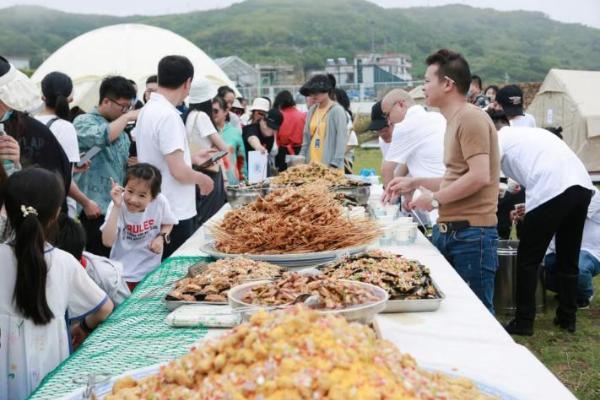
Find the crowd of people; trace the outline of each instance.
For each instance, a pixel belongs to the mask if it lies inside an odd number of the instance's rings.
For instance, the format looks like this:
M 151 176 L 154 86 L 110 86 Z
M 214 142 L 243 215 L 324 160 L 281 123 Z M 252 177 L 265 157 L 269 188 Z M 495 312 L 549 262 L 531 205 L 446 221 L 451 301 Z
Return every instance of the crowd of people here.
M 384 202 L 395 202 L 402 196 L 404 209 L 422 215 L 421 219 L 430 221 L 433 231 L 432 241 L 487 308 L 494 313 L 493 293 L 498 262 L 497 249 L 499 238 L 508 239 L 513 225 L 518 225 L 517 233 L 520 240 L 517 253 L 516 300 L 516 317 L 504 327 L 511 334 L 532 335 L 536 309 L 535 298 L 539 266 L 545 262 L 547 287 L 557 293 L 558 303 L 554 324 L 570 332 L 576 332 L 576 309 L 589 307 L 593 292 L 592 277 L 600 273 L 600 235 L 597 227 L 600 220 L 600 196 L 582 162 L 562 140 L 559 132 L 537 128 L 534 117 L 524 112 L 523 93 L 517 85 L 491 86 L 483 90 L 481 78 L 472 74 L 464 56 L 449 50 L 440 50 L 427 58 L 424 91 L 429 111 L 415 103 L 408 93 L 400 89 L 391 90 L 372 108 L 370 129 L 377 130 L 383 156 L 382 173 L 385 189 Z
M 273 100 L 258 96 L 250 105 L 231 88 L 196 76 L 191 61 L 181 56 L 163 57 L 139 98 L 136 83 L 122 76 L 108 76 L 101 81 L 97 106 L 87 112 L 68 105 L 73 99 L 73 81 L 61 72 L 50 73 L 42 80 L 41 91 L 1 56 L 0 63 L 0 254 L 5 271 L 0 294 L 1 361 L 0 398 L 23 398 L 135 289 L 138 284 L 226 203 L 226 186 L 243 184 L 248 176 L 249 151 L 267 155 L 273 175 L 286 169 L 290 155 L 352 173 L 355 148 L 358 144 L 348 97 L 331 75 L 313 75 L 299 91 L 306 98 L 307 112 L 299 110 L 291 92 L 281 90 Z M 481 78 L 472 74 L 463 55 L 443 49 L 427 57 L 424 90 L 428 107 L 418 105 L 406 91 L 394 88 L 372 107 L 370 130 L 377 131 L 382 154 L 383 202 L 398 203 L 434 229 L 432 241 L 492 314 L 498 243 L 518 221 L 521 242 L 518 250 L 517 313 L 505 329 L 512 334 L 532 335 L 533 329 L 538 265 L 544 260 L 548 267 L 548 286 L 559 294 L 555 324 L 574 333 L 576 308 L 587 306 L 593 293 L 591 278 L 600 271 L 600 199 L 582 163 L 557 135 L 535 126 L 535 119 L 523 112 L 523 95 L 517 85 L 483 88 Z M 503 181 L 511 190 L 499 192 Z
M 135 82 L 123 76 L 107 76 L 100 82 L 97 106 L 85 111 L 71 106 L 74 84 L 68 75 L 55 71 L 44 77 L 40 89 L 5 59 L 0 57 L 0 209 L 0 252 L 3 260 L 11 260 L 0 297 L 2 373 L 0 398 L 25 398 L 49 371 L 59 364 L 150 273 L 226 203 L 226 185 L 242 185 L 248 177 L 248 152 L 255 151 L 268 157 L 273 175 L 287 168 L 287 156 L 305 155 L 309 161 L 320 162 L 335 168 L 352 168 L 352 148 L 357 145 L 348 96 L 336 84 L 332 76 L 316 75 L 301 88 L 310 105 L 307 112 L 299 110 L 290 91 L 281 91 L 274 100 L 258 96 L 247 109 L 247 100 L 237 97 L 234 88 L 216 85 L 202 77 L 195 77 L 192 62 L 183 56 L 165 56 L 157 66 L 156 75 L 148 77 L 140 100 Z M 219 151 L 225 155 L 219 161 L 213 158 Z

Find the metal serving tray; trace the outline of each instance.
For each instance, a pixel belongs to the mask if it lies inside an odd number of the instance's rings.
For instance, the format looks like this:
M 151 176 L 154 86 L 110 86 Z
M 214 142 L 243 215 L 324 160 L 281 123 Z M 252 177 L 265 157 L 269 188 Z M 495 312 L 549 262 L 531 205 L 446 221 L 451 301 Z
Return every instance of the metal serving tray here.
M 440 298 L 428 299 L 403 300 L 397 299 L 395 300 L 389 299 L 382 313 L 391 313 L 414 312 L 424 312 L 435 311 L 440 308 L 441 302 L 445 299 L 445 295 L 441 290 L 432 277 L 432 283 Z
M 169 290 L 165 296 L 162 300 L 167 308 L 172 311 L 179 307 L 183 305 L 198 305 L 198 304 L 219 306 L 228 305 L 228 301 L 226 300 L 222 302 L 200 301 L 167 300 L 167 296 L 168 294 L 174 286 L 180 279 L 172 283 Z M 188 273 L 185 278 L 193 277 L 201 273 L 211 262 L 200 262 L 193 265 L 188 268 Z M 258 279 L 250 279 L 239 283 L 238 285 L 244 283 L 250 282 L 258 280 L 263 280 L 266 278 L 260 278 Z M 286 272 L 286 267 L 282 267 L 282 272 Z M 232 288 L 236 286 L 232 286 Z

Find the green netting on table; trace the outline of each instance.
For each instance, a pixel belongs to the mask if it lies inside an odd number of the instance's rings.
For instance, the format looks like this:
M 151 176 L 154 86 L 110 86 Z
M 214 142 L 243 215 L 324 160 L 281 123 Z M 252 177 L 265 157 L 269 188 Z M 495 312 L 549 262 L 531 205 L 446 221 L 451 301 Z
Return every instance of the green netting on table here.
M 207 331 L 203 328 L 172 328 L 165 323 L 165 319 L 169 312 L 162 300 L 174 281 L 184 276 L 191 265 L 207 259 L 200 257 L 174 257 L 167 260 L 140 283 L 132 295 L 113 312 L 109 319 L 102 324 L 88 337 L 80 348 L 46 377 L 30 398 L 35 399 L 52 399 L 63 396 L 82 386 L 81 382 L 75 384 L 74 379 L 85 381 L 88 373 L 107 373 L 114 377 L 129 370 L 147 366 L 172 359 L 187 353 L 192 344 L 205 336 Z

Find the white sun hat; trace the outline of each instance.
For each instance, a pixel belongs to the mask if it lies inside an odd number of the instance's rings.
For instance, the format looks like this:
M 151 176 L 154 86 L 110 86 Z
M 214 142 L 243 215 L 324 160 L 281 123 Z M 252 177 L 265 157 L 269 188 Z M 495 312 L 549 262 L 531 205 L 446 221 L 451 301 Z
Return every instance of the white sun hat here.
M 270 107 L 270 103 L 267 99 L 261 98 L 260 97 L 254 99 L 252 104 L 249 110 L 252 111 L 261 111 L 268 112 Z
M 4 103 L 11 109 L 22 112 L 32 112 L 40 109 L 43 105 L 39 90 L 33 82 L 23 73 L 17 69 L 10 63 L 10 69 L 4 75 L 0 76 L 0 100 Z
M 191 104 L 197 104 L 205 102 L 214 98 L 217 94 L 218 88 L 215 84 L 208 80 L 204 78 L 201 78 L 193 80 L 189 95 L 188 102 Z

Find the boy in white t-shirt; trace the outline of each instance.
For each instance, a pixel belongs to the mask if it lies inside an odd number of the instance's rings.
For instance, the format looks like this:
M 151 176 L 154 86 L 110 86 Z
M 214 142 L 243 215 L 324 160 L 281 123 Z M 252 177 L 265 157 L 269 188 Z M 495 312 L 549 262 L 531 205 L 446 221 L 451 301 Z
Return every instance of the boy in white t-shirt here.
M 107 217 L 106 222 L 101 226 L 103 244 L 111 249 L 110 258 L 121 262 L 124 267 L 124 277 L 131 291 L 150 272 L 160 265 L 164 245 L 169 243 L 169 235 L 177 219 L 173 214 L 166 198 L 160 192 L 162 179 L 159 169 L 147 163 L 140 163 L 130 167 L 127 171 L 123 188 L 113 182 L 111 193 L 112 201 L 109 205 L 106 213 Z

